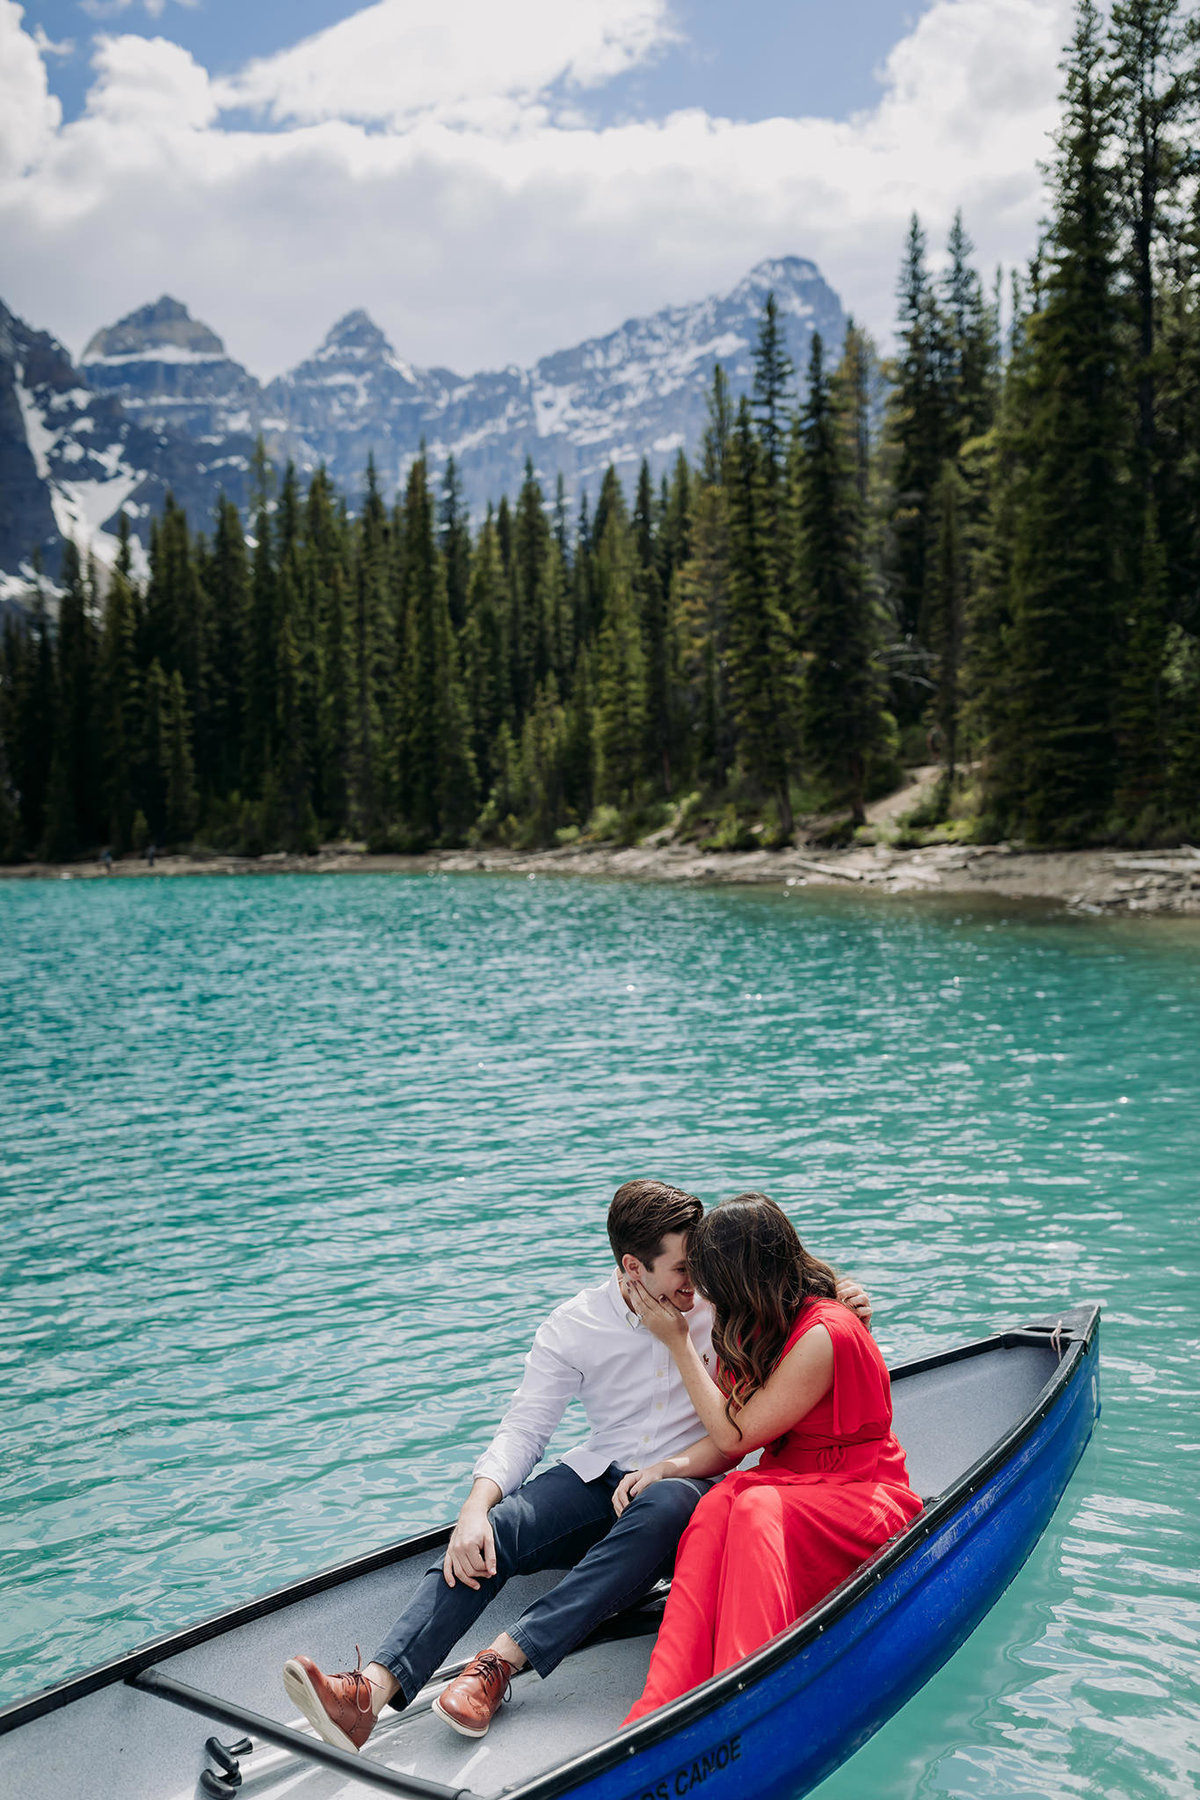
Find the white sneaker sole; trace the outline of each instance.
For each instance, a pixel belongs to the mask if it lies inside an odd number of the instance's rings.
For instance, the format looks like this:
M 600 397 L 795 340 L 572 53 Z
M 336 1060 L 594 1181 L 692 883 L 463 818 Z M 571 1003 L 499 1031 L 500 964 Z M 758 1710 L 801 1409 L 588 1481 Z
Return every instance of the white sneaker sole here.
M 300 1710 L 321 1738 L 330 1745 L 358 1754 L 360 1749 L 326 1714 L 305 1670 L 294 1660 L 289 1660 L 283 1668 L 283 1685 L 288 1697 Z
M 472 1728 L 458 1721 L 441 1707 L 441 1695 L 432 1701 L 432 1709 L 456 1732 L 464 1736 L 477 1739 L 486 1735 L 492 1721 L 480 1728 Z

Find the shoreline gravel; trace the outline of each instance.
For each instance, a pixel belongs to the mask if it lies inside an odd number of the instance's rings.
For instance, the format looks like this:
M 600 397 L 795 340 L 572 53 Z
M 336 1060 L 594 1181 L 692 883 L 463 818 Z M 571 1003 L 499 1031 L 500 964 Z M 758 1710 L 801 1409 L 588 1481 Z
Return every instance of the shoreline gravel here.
M 186 875 L 432 871 L 561 875 L 706 884 L 855 890 L 886 895 L 969 895 L 1048 903 L 1081 914 L 1200 916 L 1200 848 L 1137 852 L 1113 849 L 1034 852 L 1007 844 L 984 846 L 941 844 L 906 850 L 883 844 L 838 850 L 791 849 L 712 853 L 658 834 L 632 847 L 578 844 L 543 850 L 468 849 L 430 852 L 422 855 L 373 855 L 356 845 L 328 845 L 312 855 L 269 854 L 261 857 L 158 855 L 152 868 L 141 855 L 114 860 L 109 874 L 101 861 L 66 864 L 24 864 L 0 869 L 7 879 L 85 879 L 170 878 Z

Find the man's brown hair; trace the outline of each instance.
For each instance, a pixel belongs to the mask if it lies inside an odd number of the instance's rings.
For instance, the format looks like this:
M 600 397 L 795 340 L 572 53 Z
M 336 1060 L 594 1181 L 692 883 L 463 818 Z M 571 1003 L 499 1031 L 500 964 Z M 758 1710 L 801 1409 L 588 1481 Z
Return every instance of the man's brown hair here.
M 609 1209 L 607 1227 L 611 1248 L 618 1264 L 626 1253 L 633 1255 L 647 1268 L 661 1255 L 663 1239 L 669 1234 L 690 1232 L 702 1216 L 704 1206 L 696 1197 L 664 1182 L 643 1178 L 626 1182 L 617 1190 Z

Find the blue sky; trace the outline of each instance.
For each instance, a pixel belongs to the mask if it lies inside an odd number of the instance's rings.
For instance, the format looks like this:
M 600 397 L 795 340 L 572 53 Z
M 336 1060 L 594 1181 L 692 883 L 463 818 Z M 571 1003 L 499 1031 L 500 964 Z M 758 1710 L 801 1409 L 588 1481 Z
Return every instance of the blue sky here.
M 0 299 L 78 353 L 95 330 L 165 292 L 185 301 L 258 376 L 269 377 L 309 354 L 338 316 L 365 305 L 405 359 L 467 371 L 533 359 L 656 309 L 729 289 L 760 259 L 791 253 L 813 257 L 850 310 L 886 345 L 892 329 L 896 273 L 910 213 L 919 212 L 936 253 L 960 205 L 986 273 L 1028 257 L 1043 202 L 1038 164 L 1048 151 L 1070 0 L 512 0 L 0 0 Z
M 754 0 L 751 29 L 745 26 L 748 11 L 733 0 L 674 0 L 671 10 L 681 38 L 589 98 L 586 111 L 604 126 L 627 116 L 656 118 L 689 106 L 743 121 L 812 113 L 840 119 L 875 102 L 879 93 L 878 66 L 901 34 L 927 6 L 920 0 Z M 25 15 L 55 42 L 74 45 L 72 52 L 50 60 L 51 89 L 62 102 L 66 119 L 79 116 L 87 93 L 92 38 L 101 30 L 167 37 L 182 45 L 214 74 L 230 74 L 250 59 L 270 55 L 363 9 L 352 0 L 203 0 L 187 6 L 171 0 L 149 11 L 141 0 L 120 8 L 96 4 L 87 9 L 79 0 L 32 0 Z

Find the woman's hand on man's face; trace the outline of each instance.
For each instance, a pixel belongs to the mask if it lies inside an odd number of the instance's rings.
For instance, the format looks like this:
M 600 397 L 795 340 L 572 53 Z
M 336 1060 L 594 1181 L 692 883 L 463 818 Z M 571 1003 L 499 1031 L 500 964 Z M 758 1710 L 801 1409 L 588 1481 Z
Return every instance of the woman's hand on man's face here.
M 639 1280 L 628 1275 L 624 1278 L 623 1289 L 627 1303 L 651 1334 L 669 1347 L 687 1337 L 688 1329 L 686 1316 L 669 1301 L 652 1296 Z

